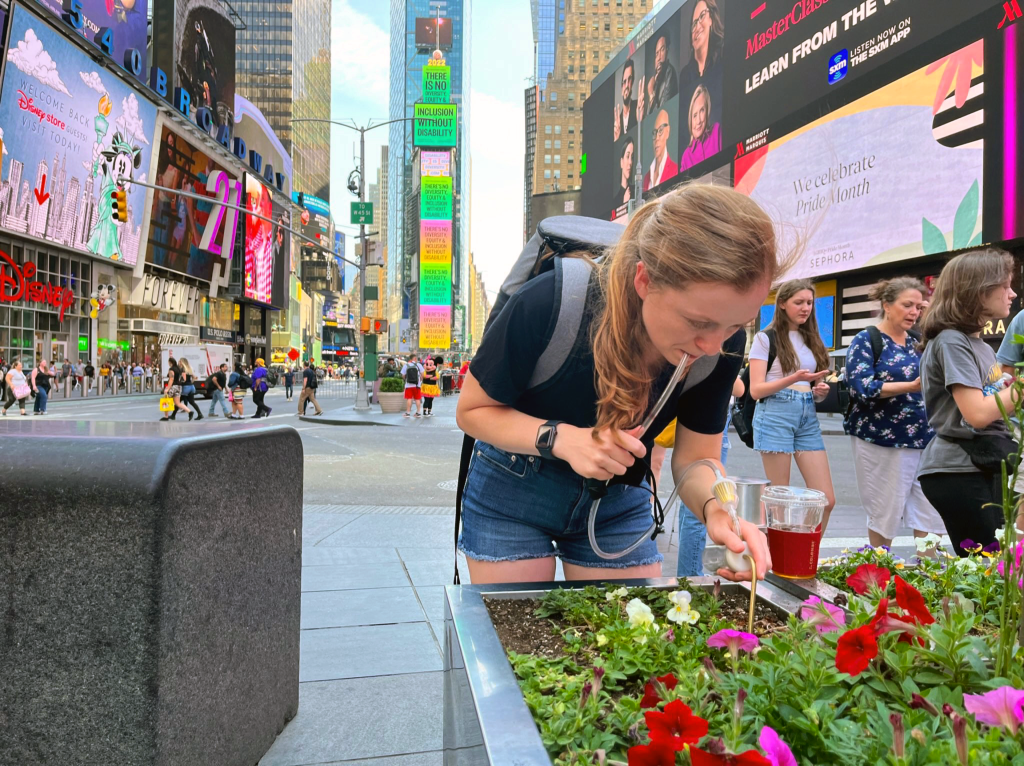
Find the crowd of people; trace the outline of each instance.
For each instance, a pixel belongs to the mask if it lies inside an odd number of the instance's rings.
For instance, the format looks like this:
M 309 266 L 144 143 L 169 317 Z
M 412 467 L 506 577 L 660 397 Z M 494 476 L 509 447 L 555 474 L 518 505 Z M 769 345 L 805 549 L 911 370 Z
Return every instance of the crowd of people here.
M 73 363 L 66 358 L 62 364 L 55 360 L 41 360 L 31 369 L 26 369 L 23 361 L 19 360 L 9 363 L 0 358 L 0 400 L 4 401 L 3 414 L 17 403 L 23 415 L 28 398 L 34 399 L 32 415 L 46 415 L 48 401 L 52 391 L 67 382 L 73 392 L 84 387 L 99 391 L 102 384 L 107 391 L 116 383 L 120 389 L 127 391 L 129 385 L 137 392 L 152 390 L 154 376 L 158 375 L 156 368 L 146 365 L 115 361 L 104 361 L 97 367 L 90 362 L 84 361 Z M 26 381 L 24 385 L 19 382 L 23 375 Z
M 378 367 L 378 380 L 374 387 L 374 397 L 379 393 L 380 380 L 390 377 L 401 378 L 404 382 L 404 397 L 406 401 L 405 417 L 433 417 L 433 400 L 440 396 L 450 396 L 461 390 L 470 364 L 468 360 L 463 362 L 460 368 L 454 360 L 446 361 L 442 355 L 425 355 L 421 357 L 414 353 L 402 360 L 394 356 L 389 356 L 383 359 Z

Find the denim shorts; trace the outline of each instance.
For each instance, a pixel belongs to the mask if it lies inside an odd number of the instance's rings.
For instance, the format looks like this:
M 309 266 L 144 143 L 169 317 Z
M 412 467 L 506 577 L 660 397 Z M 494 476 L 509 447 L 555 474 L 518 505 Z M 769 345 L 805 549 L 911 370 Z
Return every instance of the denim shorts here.
M 588 538 L 587 525 L 592 502 L 584 481 L 565 463 L 506 452 L 484 442 L 477 442 L 468 475 L 464 496 L 462 530 L 458 546 L 469 558 L 481 561 L 512 561 L 559 556 L 564 562 L 584 567 L 625 568 L 661 562 L 663 558 L 649 534 L 637 548 L 622 558 L 606 560 L 599 557 L 592 549 Z M 651 496 L 646 483 L 641 487 L 617 484 L 610 487 L 600 503 L 595 530 L 598 544 L 604 551 L 613 553 L 625 549 L 647 533 L 652 523 Z
M 784 389 L 757 402 L 753 419 L 754 439 L 754 449 L 759 452 L 776 453 L 787 453 L 821 451 L 825 450 L 812 392 Z

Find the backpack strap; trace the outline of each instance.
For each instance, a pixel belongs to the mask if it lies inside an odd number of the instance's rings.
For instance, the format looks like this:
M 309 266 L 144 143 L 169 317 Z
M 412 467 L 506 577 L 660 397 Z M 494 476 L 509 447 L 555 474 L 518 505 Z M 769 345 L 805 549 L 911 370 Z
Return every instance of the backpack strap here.
M 774 328 L 768 328 L 764 332 L 769 342 L 769 349 L 766 370 L 766 375 L 772 366 L 777 357 L 777 350 L 776 337 Z
M 562 368 L 577 342 L 586 308 L 586 300 L 593 269 L 591 262 L 581 258 L 555 258 L 554 262 L 555 302 L 549 325 L 551 331 L 550 340 L 538 359 L 528 385 L 528 389 L 534 389 L 553 379 Z
M 453 583 L 456 585 L 460 584 L 460 574 L 458 568 L 458 542 L 461 529 L 461 520 L 464 492 L 468 476 L 468 472 L 476 440 L 468 434 L 464 434 L 457 482 L 455 512 L 454 537 L 454 576 Z
M 876 367 L 884 350 L 884 341 L 881 333 L 876 326 L 872 325 L 866 328 L 870 341 L 874 363 Z

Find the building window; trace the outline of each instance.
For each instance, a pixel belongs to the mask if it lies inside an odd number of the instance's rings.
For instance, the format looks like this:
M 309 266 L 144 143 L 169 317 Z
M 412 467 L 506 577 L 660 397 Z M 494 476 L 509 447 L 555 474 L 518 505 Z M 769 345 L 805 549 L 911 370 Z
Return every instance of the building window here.
M 550 125 L 545 125 L 545 134 L 551 134 L 552 132 L 552 126 Z
M 557 92 L 553 91 L 549 94 L 550 96 L 549 101 L 553 102 L 557 101 Z
M 573 164 L 574 162 L 574 157 L 571 155 L 570 155 L 567 160 L 569 164 Z
M 568 147 L 569 149 L 573 149 L 574 147 L 575 141 L 569 141 L 568 143 Z
M 556 149 L 560 149 L 561 147 L 561 141 L 559 140 L 555 140 L 554 144 L 554 148 Z
M 554 172 L 554 177 L 555 179 L 559 179 L 560 177 L 560 170 L 556 169 Z
M 547 164 L 551 164 L 551 156 L 550 154 L 546 154 L 544 158 L 544 163 Z
M 568 179 L 572 179 L 574 178 L 574 174 L 572 173 L 568 173 L 567 176 Z
M 593 74 L 598 74 L 598 65 L 594 64 L 592 68 Z
M 551 190 L 551 186 L 550 184 L 546 184 L 545 186 L 545 190 L 546 192 L 550 192 Z
M 575 100 L 575 93 L 570 92 L 568 98 L 568 99 L 570 102 Z
M 575 133 L 575 127 L 571 125 L 570 124 L 568 131 L 570 135 Z
M 555 154 L 554 157 L 554 162 L 555 164 L 559 164 L 561 160 L 560 154 Z
M 547 168 L 544 172 L 544 178 L 546 179 L 550 179 L 551 177 L 551 170 Z
M 546 139 L 544 144 L 544 148 L 546 149 L 550 149 L 551 147 L 551 141 L 550 139 Z
M 568 72 L 569 74 L 573 74 L 574 72 L 574 66 L 575 65 L 572 64 L 568 65 Z
M 555 135 L 560 135 L 562 126 L 561 125 L 557 125 L 554 127 L 554 131 Z

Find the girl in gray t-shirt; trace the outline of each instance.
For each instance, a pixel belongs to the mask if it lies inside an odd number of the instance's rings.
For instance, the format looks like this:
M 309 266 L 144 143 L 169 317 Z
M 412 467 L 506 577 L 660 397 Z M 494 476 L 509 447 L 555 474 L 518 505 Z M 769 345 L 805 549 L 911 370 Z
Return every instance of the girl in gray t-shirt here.
M 992 348 L 980 338 L 981 329 L 990 321 L 1006 318 L 1015 295 L 1010 285 L 1012 257 L 1002 250 L 986 249 L 968 252 L 951 259 L 942 271 L 923 325 L 921 372 L 922 392 L 930 426 L 937 434 L 924 451 L 918 473 L 924 493 L 942 517 L 957 554 L 966 555 L 961 545 L 966 539 L 983 546 L 995 541 L 995 530 L 1004 524 L 1001 506 L 1002 497 L 998 473 L 977 468 L 962 443 L 986 440 L 995 446 L 1009 438 L 996 398 L 1009 410 L 1013 408 L 1009 388 L 1000 388 L 1003 373 Z

